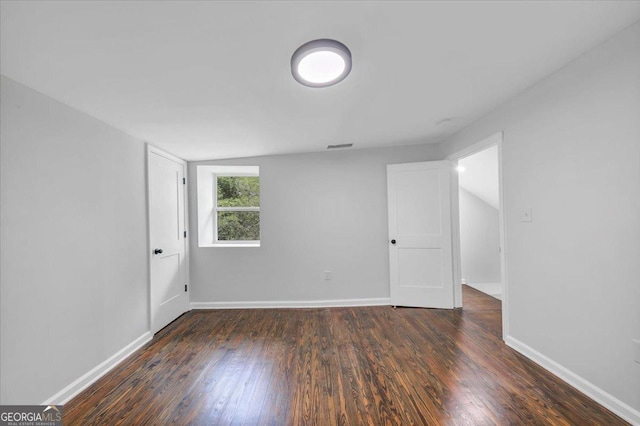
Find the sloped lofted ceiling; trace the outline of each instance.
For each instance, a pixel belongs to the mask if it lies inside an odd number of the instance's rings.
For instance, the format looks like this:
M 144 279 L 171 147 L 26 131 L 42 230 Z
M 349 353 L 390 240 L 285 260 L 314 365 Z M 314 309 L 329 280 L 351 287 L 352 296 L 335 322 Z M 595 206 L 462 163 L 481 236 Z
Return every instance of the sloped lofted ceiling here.
M 499 170 L 498 149 L 495 145 L 464 158 L 458 161 L 458 165 L 462 167 L 464 171 L 459 172 L 458 177 L 460 186 L 496 209 L 499 209 Z
M 388 145 L 438 142 L 532 84 L 640 18 L 640 1 L 514 2 L 316 2 L 96 1 L 1 1 L 0 73 L 188 160 L 318 151 L 330 144 L 353 143 L 356 148 Z M 346 44 L 353 52 L 353 74 L 334 87 L 319 89 L 304 87 L 291 78 L 289 60 L 299 45 L 316 38 L 334 38 Z

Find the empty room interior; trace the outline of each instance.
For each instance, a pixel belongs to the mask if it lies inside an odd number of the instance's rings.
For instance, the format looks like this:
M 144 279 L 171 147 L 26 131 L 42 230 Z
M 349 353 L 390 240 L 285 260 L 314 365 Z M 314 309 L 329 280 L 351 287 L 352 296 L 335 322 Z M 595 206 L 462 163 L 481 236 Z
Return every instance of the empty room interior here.
M 640 1 L 24 1 L 0 0 L 0 421 L 31 410 L 74 425 L 192 424 L 196 425 L 465 424 L 640 425 Z

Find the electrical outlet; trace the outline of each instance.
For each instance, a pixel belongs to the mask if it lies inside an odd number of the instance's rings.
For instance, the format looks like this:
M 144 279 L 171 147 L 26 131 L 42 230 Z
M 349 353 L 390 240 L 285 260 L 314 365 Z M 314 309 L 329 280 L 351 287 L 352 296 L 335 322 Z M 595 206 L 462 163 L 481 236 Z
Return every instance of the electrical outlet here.
M 521 221 L 524 222 L 532 222 L 532 208 L 527 208 L 522 211 L 521 217 Z
M 328 280 L 327 281 L 332 279 L 332 272 L 328 270 L 325 270 L 324 273 L 324 280 Z
M 633 338 L 634 348 L 634 354 L 635 352 L 634 358 L 635 362 L 640 364 L 640 340 L 634 339 Z

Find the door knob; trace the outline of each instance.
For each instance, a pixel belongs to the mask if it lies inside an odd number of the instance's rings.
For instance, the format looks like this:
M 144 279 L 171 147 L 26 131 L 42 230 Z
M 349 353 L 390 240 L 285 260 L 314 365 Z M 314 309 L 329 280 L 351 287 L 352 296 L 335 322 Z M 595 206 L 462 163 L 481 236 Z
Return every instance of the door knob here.
M 163 252 L 163 250 L 161 249 L 154 249 L 154 254 L 162 254 Z
M 395 245 L 396 244 L 396 240 L 394 239 L 392 239 L 391 242 L 391 244 Z

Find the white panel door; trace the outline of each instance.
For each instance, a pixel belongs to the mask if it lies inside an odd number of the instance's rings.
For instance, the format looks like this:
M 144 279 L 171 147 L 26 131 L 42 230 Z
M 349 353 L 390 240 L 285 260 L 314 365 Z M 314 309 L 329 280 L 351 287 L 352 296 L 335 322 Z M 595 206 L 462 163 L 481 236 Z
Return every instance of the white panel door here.
M 149 227 L 150 237 L 150 290 L 151 332 L 155 333 L 189 309 L 189 298 L 187 290 L 188 270 L 186 237 L 185 186 L 184 182 L 186 165 L 184 161 L 150 146 L 148 152 Z
M 446 161 L 387 165 L 390 273 L 390 293 L 392 305 L 418 307 L 441 308 L 454 308 L 450 190 L 451 163 Z

